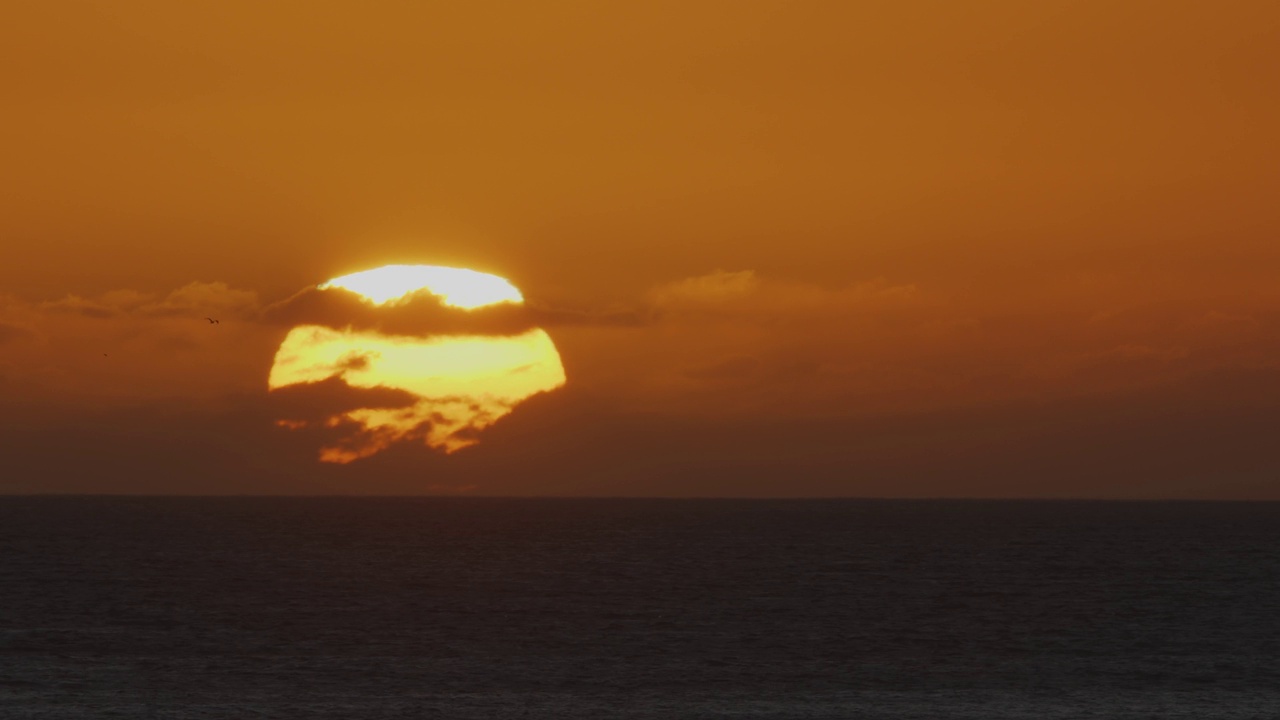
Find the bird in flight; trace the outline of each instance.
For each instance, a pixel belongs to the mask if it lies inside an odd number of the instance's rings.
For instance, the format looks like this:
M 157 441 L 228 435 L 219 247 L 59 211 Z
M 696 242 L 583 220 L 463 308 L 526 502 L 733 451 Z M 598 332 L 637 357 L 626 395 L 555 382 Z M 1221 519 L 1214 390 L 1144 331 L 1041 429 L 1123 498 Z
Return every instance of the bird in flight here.
M 210 324 L 219 324 L 219 320 L 207 317 L 205 318 L 209 323 Z

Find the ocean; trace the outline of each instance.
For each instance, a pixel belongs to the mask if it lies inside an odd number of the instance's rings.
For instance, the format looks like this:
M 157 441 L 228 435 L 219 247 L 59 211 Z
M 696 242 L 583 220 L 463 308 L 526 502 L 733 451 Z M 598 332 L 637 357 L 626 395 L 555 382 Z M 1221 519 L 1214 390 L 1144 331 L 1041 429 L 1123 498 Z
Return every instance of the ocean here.
M 1280 718 L 1280 503 L 571 499 L 0 497 L 0 717 L 4 720 L 106 718 L 456 719 L 607 718 L 895 719 L 916 718 Z

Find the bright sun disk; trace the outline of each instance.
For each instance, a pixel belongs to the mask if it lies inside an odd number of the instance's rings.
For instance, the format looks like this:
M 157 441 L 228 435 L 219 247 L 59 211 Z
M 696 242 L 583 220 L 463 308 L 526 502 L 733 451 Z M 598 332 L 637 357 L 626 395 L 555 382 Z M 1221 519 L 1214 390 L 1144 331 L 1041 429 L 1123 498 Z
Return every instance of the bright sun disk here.
M 443 304 L 464 309 L 471 309 L 504 302 L 523 304 L 523 296 L 508 280 L 497 276 L 466 269 L 421 265 L 389 265 L 371 270 L 354 273 L 332 279 L 318 286 L 322 290 L 334 287 L 345 289 L 359 294 L 373 302 L 380 305 L 423 289 L 440 297 Z
M 398 441 L 413 439 L 449 453 L 476 443 L 476 433 L 494 423 L 527 397 L 563 386 L 566 379 L 559 355 L 549 336 L 539 327 L 514 335 L 428 335 L 420 337 L 390 336 L 374 330 L 337 329 L 318 325 L 302 325 L 292 328 L 278 350 L 267 382 L 270 390 L 322 382 L 337 377 L 353 388 L 389 388 L 409 393 L 418 400 L 406 408 L 358 408 L 319 419 L 280 418 L 278 424 L 295 430 L 315 424 L 330 428 L 345 426 L 358 428 L 352 436 L 320 449 L 320 460 L 343 463 L 372 455 Z M 318 289 L 340 288 L 355 292 L 379 306 L 423 289 L 437 296 L 444 305 L 466 310 L 505 302 L 523 304 L 523 297 L 513 285 L 501 277 L 464 269 L 418 265 L 393 265 L 334 278 Z

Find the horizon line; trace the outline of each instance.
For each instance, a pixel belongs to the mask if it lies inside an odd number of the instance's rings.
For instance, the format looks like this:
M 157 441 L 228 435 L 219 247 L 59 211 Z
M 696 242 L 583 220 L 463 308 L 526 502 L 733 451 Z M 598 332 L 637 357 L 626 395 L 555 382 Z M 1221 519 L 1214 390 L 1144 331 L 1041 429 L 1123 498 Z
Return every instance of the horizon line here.
M 736 501 L 759 502 L 780 501 L 789 502 L 826 501 L 855 502 L 1030 502 L 1065 503 L 1075 502 L 1098 503 L 1280 503 L 1280 498 L 1091 497 L 969 496 L 686 496 L 660 495 L 480 495 L 458 494 L 371 494 L 337 493 L 286 494 L 282 493 L 240 493 L 208 494 L 107 492 L 85 493 L 58 492 L 14 493 L 0 491 L 0 500 L 11 498 L 129 498 L 164 499 L 330 499 L 485 500 L 582 500 L 605 501 Z

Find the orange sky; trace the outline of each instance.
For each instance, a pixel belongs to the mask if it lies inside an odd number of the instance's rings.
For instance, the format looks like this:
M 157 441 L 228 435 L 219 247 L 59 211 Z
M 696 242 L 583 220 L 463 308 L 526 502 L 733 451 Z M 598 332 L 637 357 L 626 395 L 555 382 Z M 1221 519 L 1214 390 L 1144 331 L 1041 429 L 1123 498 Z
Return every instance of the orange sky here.
M 304 3 L 17 0 L 0 30 L 0 158 L 0 452 L 14 472 L 0 472 L 0 492 L 467 492 L 507 494 L 1212 497 L 1280 498 L 1280 462 L 1270 430 L 1280 421 L 1280 92 L 1280 6 L 1273 2 L 754 2 Z M 387 263 L 449 264 L 500 274 L 519 286 L 560 350 L 569 384 L 529 402 L 454 456 L 406 446 L 341 468 L 315 464 L 316 438 L 274 427 L 265 383 L 275 349 L 287 330 L 264 311 L 319 281 Z

